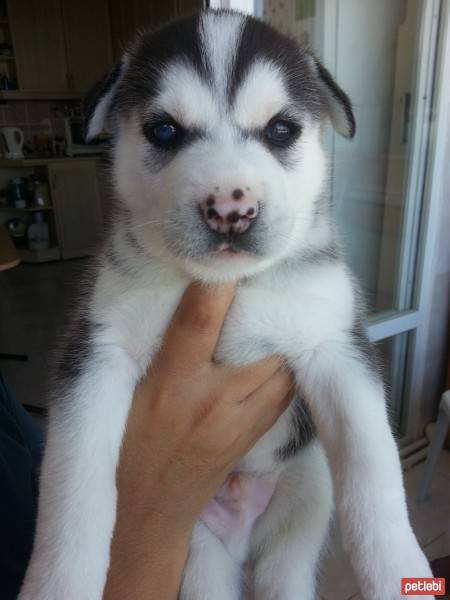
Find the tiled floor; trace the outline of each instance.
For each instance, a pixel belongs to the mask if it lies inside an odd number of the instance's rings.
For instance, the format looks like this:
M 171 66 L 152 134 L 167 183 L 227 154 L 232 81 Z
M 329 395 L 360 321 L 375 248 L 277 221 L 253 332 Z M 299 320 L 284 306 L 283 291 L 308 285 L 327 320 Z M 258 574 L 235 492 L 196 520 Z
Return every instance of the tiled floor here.
M 0 352 L 26 353 L 30 356 L 28 362 L 16 363 L 1 361 L 0 367 L 21 402 L 45 407 L 49 368 L 52 358 L 52 350 L 59 335 L 63 333 L 63 325 L 68 317 L 75 295 L 74 286 L 86 263 L 83 259 L 42 265 L 22 265 L 7 272 L 0 273 Z M 411 519 L 420 543 L 430 560 L 450 554 L 450 452 L 443 452 L 431 486 L 429 499 L 419 506 L 414 499 L 423 465 L 417 466 L 405 475 Z M 340 547 L 337 526 L 332 537 L 331 547 L 323 564 L 319 592 L 320 600 L 362 600 L 347 558 Z

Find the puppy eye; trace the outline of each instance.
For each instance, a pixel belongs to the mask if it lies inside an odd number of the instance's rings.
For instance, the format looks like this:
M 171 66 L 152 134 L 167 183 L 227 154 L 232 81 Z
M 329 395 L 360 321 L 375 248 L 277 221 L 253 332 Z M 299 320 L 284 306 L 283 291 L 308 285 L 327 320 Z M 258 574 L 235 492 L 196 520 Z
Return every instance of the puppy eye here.
M 166 123 L 161 123 L 153 127 L 152 133 L 155 139 L 163 143 L 172 142 L 176 139 L 178 132 L 176 126 L 172 123 L 164 122 Z
M 271 122 L 266 126 L 265 131 L 265 135 L 269 141 L 275 144 L 283 145 L 289 142 L 293 136 L 296 131 L 292 125 L 288 122 L 283 120 L 278 119 Z
M 186 134 L 185 130 L 177 123 L 171 119 L 163 120 L 162 118 L 157 120 L 151 120 L 143 124 L 143 135 L 155 146 L 162 149 L 176 149 L 183 140 Z

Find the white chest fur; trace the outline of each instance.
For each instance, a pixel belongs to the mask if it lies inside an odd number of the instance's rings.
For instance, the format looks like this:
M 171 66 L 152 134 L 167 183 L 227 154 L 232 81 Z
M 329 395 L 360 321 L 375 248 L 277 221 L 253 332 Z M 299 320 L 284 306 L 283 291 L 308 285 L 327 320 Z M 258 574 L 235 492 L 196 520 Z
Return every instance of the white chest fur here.
M 277 269 L 239 283 L 233 303 L 225 321 L 216 354 L 217 360 L 238 366 L 247 364 L 273 354 L 278 354 L 286 358 L 288 362 L 298 361 L 304 353 L 309 353 L 316 347 L 351 327 L 354 314 L 352 285 L 345 267 L 340 262 L 330 262 L 321 266 L 304 264 Z M 100 274 L 94 297 L 91 318 L 106 327 L 103 335 L 109 343 L 119 345 L 139 366 L 139 371 L 143 373 L 160 345 L 164 332 L 189 281 L 180 273 L 152 267 L 139 279 L 122 277 L 105 268 Z M 273 468 L 274 451 L 288 441 L 292 418 L 287 412 L 241 462 L 244 470 L 261 471 Z

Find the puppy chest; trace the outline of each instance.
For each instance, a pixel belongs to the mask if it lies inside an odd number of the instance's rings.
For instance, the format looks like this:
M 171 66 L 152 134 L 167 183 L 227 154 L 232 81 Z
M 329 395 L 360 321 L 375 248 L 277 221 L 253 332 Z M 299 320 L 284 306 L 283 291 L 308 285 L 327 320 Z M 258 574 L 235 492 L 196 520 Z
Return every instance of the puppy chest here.
M 237 365 L 250 363 L 273 354 L 284 355 L 289 361 L 305 351 L 312 350 L 317 346 L 340 335 L 350 327 L 353 320 L 352 302 L 344 302 L 318 294 L 282 289 L 273 292 L 244 289 L 238 292 L 224 325 L 215 357 L 220 361 Z

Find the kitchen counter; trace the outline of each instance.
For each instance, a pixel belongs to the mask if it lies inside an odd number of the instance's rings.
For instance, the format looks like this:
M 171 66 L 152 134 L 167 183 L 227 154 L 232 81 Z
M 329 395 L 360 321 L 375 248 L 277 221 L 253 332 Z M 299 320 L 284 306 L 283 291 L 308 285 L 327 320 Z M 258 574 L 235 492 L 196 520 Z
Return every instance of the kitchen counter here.
M 39 251 L 23 247 L 19 251 L 22 261 L 37 263 L 54 260 L 75 258 L 90 255 L 103 236 L 104 215 L 109 213 L 112 202 L 109 187 L 105 180 L 105 163 L 107 155 L 85 155 L 74 157 L 57 158 L 11 159 L 0 159 L 0 187 L 7 188 L 9 181 L 17 176 L 26 177 L 34 173 L 42 180 L 48 182 L 47 190 L 48 198 L 44 207 L 28 206 L 24 208 L 0 206 L 0 224 L 12 218 L 20 219 L 27 225 L 33 222 L 35 212 L 43 213 L 43 218 L 48 225 L 50 240 L 50 247 Z

